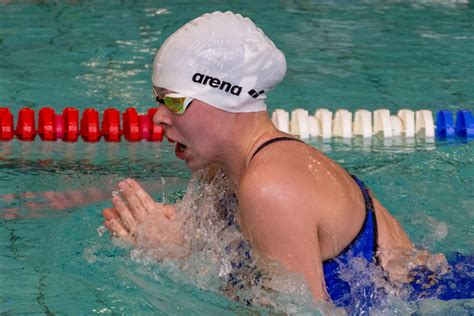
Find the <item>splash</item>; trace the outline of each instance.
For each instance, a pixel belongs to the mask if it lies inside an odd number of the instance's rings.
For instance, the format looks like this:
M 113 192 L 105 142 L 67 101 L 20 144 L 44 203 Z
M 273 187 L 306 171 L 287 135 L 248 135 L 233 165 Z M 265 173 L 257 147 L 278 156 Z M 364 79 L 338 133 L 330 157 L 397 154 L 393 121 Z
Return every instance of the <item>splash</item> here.
M 315 310 L 335 310 L 330 304 L 315 302 L 302 276 L 289 272 L 277 264 L 266 262 L 256 254 L 240 232 L 237 217 L 237 200 L 233 184 L 221 170 L 212 168 L 194 174 L 183 200 L 176 204 L 177 216 L 181 217 L 185 225 L 184 235 L 186 247 L 176 245 L 167 247 L 155 247 L 145 236 L 159 234 L 159 228 L 142 225 L 137 232 L 137 247 L 131 251 L 131 260 L 144 265 L 153 265 L 160 261 L 160 269 L 164 268 L 173 279 L 192 284 L 201 289 L 223 294 L 244 304 L 274 310 L 282 311 L 289 314 L 298 313 L 314 314 Z M 181 259 L 169 259 L 170 252 Z
M 355 256 L 340 266 L 340 277 L 350 285 L 350 301 L 345 310 L 351 314 L 362 314 L 370 312 L 370 314 L 379 315 L 407 314 L 418 313 L 426 309 L 425 300 L 436 306 L 432 311 L 447 311 L 446 307 L 452 304 L 449 300 L 472 298 L 473 278 L 473 257 L 457 254 L 450 256 L 449 261 L 443 254 L 433 254 L 425 250 L 416 249 L 410 250 L 395 250 L 380 249 L 379 257 L 385 253 L 394 258 L 382 268 L 379 264 Z
M 160 270 L 164 269 L 168 276 L 179 282 L 192 284 L 204 290 L 223 294 L 244 304 L 273 311 L 278 311 L 288 314 L 313 314 L 317 311 L 323 314 L 358 314 L 368 312 L 372 314 L 415 313 L 425 308 L 419 301 L 428 297 L 432 297 L 441 310 L 445 310 L 446 303 L 436 298 L 446 292 L 446 287 L 456 287 L 454 280 L 460 274 L 472 279 L 472 263 L 448 265 L 443 256 L 431 254 L 422 250 L 404 251 L 388 254 L 395 260 L 388 263 L 389 266 L 400 265 L 403 271 L 398 274 L 390 274 L 377 263 L 357 257 L 352 258 L 347 264 L 341 265 L 340 277 L 349 284 L 351 289 L 349 305 L 344 308 L 336 308 L 333 304 L 315 301 L 302 276 L 288 271 L 283 267 L 258 256 L 239 230 L 237 200 L 234 186 L 220 169 L 212 169 L 194 173 L 187 191 L 182 200 L 176 204 L 177 214 L 185 224 L 183 236 L 184 243 L 171 244 L 167 247 L 156 247 L 152 239 L 148 238 L 149 234 L 159 236 L 162 229 L 178 229 L 174 227 L 157 227 L 145 224 L 140 226 L 137 235 L 138 245 L 131 253 L 131 260 L 146 266 L 153 267 L 159 259 Z M 419 281 L 424 282 L 427 291 L 421 293 L 417 287 Z M 448 282 L 436 288 L 436 282 L 446 277 Z M 466 290 L 465 288 L 454 288 L 459 293 Z M 440 226 L 439 234 L 444 235 L 444 229 Z M 379 252 L 387 254 L 388 250 L 381 249 Z M 151 273 L 153 277 L 160 274 Z
M 102 225 L 97 228 L 97 232 L 100 238 L 101 237 L 103 236 L 106 231 L 107 233 L 107 228 L 104 226 Z

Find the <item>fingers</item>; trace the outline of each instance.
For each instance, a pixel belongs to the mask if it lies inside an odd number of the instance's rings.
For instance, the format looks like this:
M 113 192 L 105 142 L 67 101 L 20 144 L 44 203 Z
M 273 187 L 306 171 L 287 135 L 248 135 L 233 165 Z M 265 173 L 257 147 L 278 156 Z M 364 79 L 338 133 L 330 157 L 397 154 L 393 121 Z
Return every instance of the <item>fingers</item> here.
M 130 180 L 129 184 L 139 200 L 144 207 L 147 214 L 154 210 L 155 208 L 155 202 L 151 197 L 136 181 Z
M 175 216 L 175 211 L 173 206 L 168 206 L 159 204 L 155 204 L 154 200 L 142 188 L 137 182 L 131 179 L 127 179 L 120 182 L 118 186 L 122 193 L 114 195 L 112 199 L 113 208 L 105 208 L 103 211 L 104 221 L 104 225 L 113 235 L 125 240 L 133 242 L 136 231 L 140 223 L 146 221 L 150 213 L 156 214 L 163 219 L 170 219 Z
M 129 233 L 127 229 L 121 224 L 121 221 L 120 216 L 116 210 L 112 208 L 105 208 L 103 211 L 104 221 L 104 225 L 109 231 L 113 236 L 117 236 L 123 239 L 129 239 Z
M 117 220 L 113 219 L 104 222 L 104 225 L 109 231 L 113 236 L 117 236 L 122 239 L 129 240 L 130 238 L 129 233 Z
M 105 208 L 102 213 L 105 220 L 106 221 L 113 219 L 119 219 L 120 217 L 119 215 L 114 208 Z
M 122 222 L 127 229 L 132 233 L 134 233 L 136 229 L 137 223 L 132 213 L 129 208 L 125 203 L 120 196 L 117 195 L 112 198 L 112 203 L 120 217 Z
M 155 203 L 148 193 L 145 192 L 139 184 L 135 181 L 131 179 L 126 179 L 118 185 L 127 201 L 134 216 L 137 221 L 139 222 L 143 221 L 148 214 L 155 209 Z

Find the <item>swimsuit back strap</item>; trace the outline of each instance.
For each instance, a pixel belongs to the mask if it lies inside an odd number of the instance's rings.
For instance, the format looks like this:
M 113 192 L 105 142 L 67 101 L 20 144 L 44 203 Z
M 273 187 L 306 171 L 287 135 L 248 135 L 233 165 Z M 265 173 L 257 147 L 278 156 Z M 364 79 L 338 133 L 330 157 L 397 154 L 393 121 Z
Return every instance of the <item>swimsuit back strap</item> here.
M 280 141 L 296 141 L 304 143 L 300 139 L 284 136 L 280 137 L 278 137 L 270 139 L 261 144 L 253 154 L 250 160 L 252 160 L 257 153 L 267 146 L 273 143 Z

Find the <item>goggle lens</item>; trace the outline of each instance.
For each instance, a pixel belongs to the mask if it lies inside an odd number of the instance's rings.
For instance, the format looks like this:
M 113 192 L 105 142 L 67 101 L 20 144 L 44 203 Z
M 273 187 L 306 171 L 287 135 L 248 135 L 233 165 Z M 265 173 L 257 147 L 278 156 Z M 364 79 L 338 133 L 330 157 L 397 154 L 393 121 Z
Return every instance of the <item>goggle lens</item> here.
M 179 114 L 183 114 L 187 108 L 191 103 L 193 100 L 193 98 L 184 96 L 184 95 L 179 94 L 175 93 L 165 95 L 161 100 L 157 95 L 156 97 L 156 101 L 161 104 L 165 105 L 168 109 L 174 113 Z M 156 96 L 156 91 L 155 94 Z

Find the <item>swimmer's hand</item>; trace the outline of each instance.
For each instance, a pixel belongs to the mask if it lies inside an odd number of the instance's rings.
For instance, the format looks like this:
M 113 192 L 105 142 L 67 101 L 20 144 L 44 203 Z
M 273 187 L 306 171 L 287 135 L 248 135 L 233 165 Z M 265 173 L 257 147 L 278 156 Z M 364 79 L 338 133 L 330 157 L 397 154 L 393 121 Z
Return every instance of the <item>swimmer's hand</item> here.
M 121 194 L 114 195 L 112 199 L 113 208 L 106 208 L 103 210 L 104 224 L 113 236 L 129 243 L 134 246 L 153 250 L 158 259 L 169 258 L 176 258 L 186 256 L 188 252 L 188 248 L 185 237 L 184 230 L 184 220 L 176 214 L 175 206 L 158 203 L 153 200 L 148 193 L 144 191 L 140 185 L 134 180 L 130 179 L 126 179 L 118 184 Z

